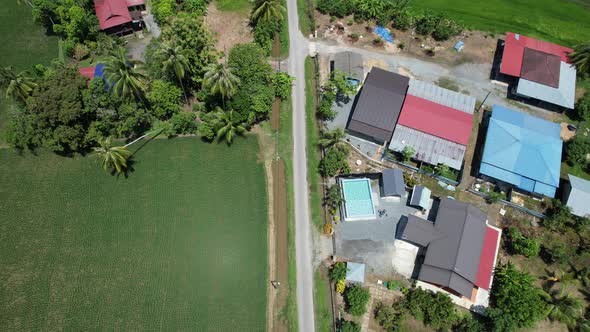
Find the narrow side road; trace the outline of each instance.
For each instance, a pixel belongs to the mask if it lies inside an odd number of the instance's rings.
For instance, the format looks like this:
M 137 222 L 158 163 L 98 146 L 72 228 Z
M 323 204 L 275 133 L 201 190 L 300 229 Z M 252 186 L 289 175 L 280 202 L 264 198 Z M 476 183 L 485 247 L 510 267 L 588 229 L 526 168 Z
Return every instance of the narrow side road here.
M 297 7 L 297 0 L 287 0 L 289 36 L 290 43 L 288 71 L 291 76 L 295 77 L 295 83 L 292 94 L 293 112 L 293 131 L 294 149 L 293 154 L 294 182 L 296 263 L 298 323 L 299 331 L 306 332 L 315 332 L 315 322 L 313 296 L 313 280 L 311 228 L 309 208 L 309 199 L 307 175 L 306 140 L 305 103 L 306 102 L 305 87 L 304 61 L 308 53 L 308 43 L 299 30 L 299 23 Z

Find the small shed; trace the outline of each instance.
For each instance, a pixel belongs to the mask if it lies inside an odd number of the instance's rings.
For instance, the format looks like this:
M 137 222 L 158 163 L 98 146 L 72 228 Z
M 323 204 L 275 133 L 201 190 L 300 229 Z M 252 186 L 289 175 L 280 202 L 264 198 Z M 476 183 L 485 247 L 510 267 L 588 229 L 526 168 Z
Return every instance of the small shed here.
M 420 207 L 423 211 L 428 209 L 430 204 L 431 190 L 423 186 L 419 185 L 415 185 L 413 189 L 412 195 L 410 201 L 410 205 Z
M 406 192 L 405 188 L 405 184 L 403 176 L 403 171 L 400 169 L 385 169 L 382 173 L 382 195 L 387 198 L 400 198 L 405 196 Z
M 585 180 L 581 178 L 568 174 L 569 180 L 569 184 L 566 189 L 567 195 L 566 205 L 571 208 L 573 214 L 580 217 L 586 217 L 590 216 L 590 181 Z
M 347 268 L 346 281 L 353 282 L 364 283 L 365 269 L 365 264 L 361 263 L 349 262 L 347 262 Z

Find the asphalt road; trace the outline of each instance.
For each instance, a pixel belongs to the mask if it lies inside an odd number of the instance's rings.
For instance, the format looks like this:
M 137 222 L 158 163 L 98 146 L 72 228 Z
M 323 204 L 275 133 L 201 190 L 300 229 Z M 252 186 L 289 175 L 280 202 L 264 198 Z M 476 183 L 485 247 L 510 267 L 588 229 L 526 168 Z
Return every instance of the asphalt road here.
M 296 262 L 298 322 L 299 331 L 306 332 L 315 332 L 315 322 L 313 296 L 313 279 L 311 225 L 310 221 L 306 149 L 305 92 L 305 71 L 304 62 L 308 52 L 308 43 L 299 30 L 299 24 L 297 6 L 297 0 L 287 0 L 289 35 L 290 40 L 288 71 L 291 76 L 295 77 L 295 82 L 292 93 L 293 119 L 293 132 L 294 148 L 293 152 L 294 180 Z

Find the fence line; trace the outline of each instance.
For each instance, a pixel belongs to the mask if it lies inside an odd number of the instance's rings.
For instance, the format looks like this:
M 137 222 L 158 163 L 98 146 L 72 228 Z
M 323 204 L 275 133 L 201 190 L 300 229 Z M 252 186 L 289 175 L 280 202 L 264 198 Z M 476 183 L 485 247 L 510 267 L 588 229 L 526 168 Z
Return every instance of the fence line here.
M 502 199 L 501 198 L 498 202 L 502 204 L 510 207 L 538 218 L 539 218 L 543 219 L 547 217 L 545 215 L 541 213 L 524 207 Z M 474 189 L 468 188 L 467 191 L 478 196 L 485 198 L 488 196 L 478 191 L 472 190 Z

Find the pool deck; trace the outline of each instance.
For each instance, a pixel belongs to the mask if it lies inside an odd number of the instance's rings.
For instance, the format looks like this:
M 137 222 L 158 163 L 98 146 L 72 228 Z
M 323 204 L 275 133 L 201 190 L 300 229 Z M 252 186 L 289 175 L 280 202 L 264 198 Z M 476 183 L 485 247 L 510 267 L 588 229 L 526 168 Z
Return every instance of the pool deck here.
M 386 209 L 386 213 L 382 218 L 377 215 L 377 219 L 367 220 L 344 221 L 335 226 L 335 255 L 345 260 L 360 262 L 364 262 L 367 266 L 367 273 L 385 276 L 390 276 L 395 272 L 393 268 L 392 259 L 395 250 L 394 246 L 396 229 L 400 219 L 404 218 L 409 214 L 415 214 L 419 210 L 407 205 L 408 195 L 398 201 L 392 201 L 380 197 L 378 181 L 371 179 L 371 185 L 376 211 Z

